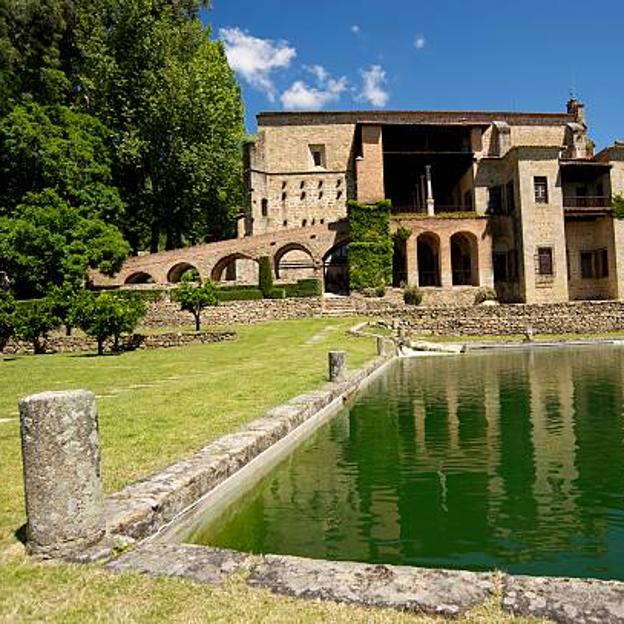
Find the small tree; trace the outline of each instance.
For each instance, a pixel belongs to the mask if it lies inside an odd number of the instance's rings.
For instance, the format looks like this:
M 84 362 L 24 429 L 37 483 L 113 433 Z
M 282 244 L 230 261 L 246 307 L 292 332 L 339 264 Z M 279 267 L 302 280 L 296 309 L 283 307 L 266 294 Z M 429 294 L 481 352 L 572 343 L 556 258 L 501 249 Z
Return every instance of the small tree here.
M 16 315 L 15 333 L 18 338 L 24 341 L 32 343 L 35 355 L 45 353 L 45 345 L 48 338 L 49 332 L 59 326 L 60 322 L 59 318 L 53 314 L 52 307 L 52 302 L 47 299 L 31 301 L 18 311 Z
M 204 308 L 217 305 L 218 301 L 216 287 L 212 282 L 206 281 L 198 284 L 186 281 L 184 281 L 173 291 L 171 296 L 172 300 L 180 304 L 181 310 L 189 312 L 192 314 L 195 320 L 195 330 L 200 332 L 201 317 L 201 313 Z
M 1 355 L 9 339 L 13 336 L 15 327 L 15 301 L 13 297 L 10 293 L 0 290 L 0 353 Z
M 269 298 L 273 288 L 273 278 L 270 259 L 268 256 L 262 256 L 259 260 L 259 286 L 264 298 Z
M 52 288 L 48 297 L 51 307 L 51 311 L 65 327 L 66 336 L 71 336 L 73 327 L 75 324 L 73 320 L 72 312 L 76 304 L 77 299 L 82 291 L 75 285 L 67 281 L 60 286 L 56 286 Z
M 104 353 L 104 344 L 107 339 L 112 337 L 114 341 L 113 349 L 118 352 L 120 338 L 123 333 L 129 333 L 133 332 L 146 310 L 144 302 L 137 298 L 128 296 L 117 296 L 106 292 L 94 298 L 81 297 L 77 303 L 71 317 L 86 334 L 96 340 L 98 356 Z

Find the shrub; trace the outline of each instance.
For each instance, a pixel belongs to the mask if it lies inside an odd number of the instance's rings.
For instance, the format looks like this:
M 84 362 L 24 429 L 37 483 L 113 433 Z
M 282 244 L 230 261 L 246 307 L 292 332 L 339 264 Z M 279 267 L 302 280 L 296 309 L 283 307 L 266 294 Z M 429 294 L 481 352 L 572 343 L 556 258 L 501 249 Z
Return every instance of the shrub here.
M 494 289 L 487 287 L 480 287 L 475 293 L 474 301 L 475 305 L 481 304 L 486 301 L 497 301 L 497 295 Z
M 32 343 L 35 354 L 40 354 L 45 352 L 45 345 L 50 331 L 58 327 L 61 321 L 53 312 L 53 305 L 50 298 L 33 301 L 32 304 L 22 308 L 16 318 L 15 323 L 15 335 L 21 340 Z
M 218 303 L 217 289 L 213 283 L 208 280 L 202 283 L 182 282 L 177 288 L 173 290 L 171 296 L 172 300 L 178 302 L 182 310 L 190 312 L 194 318 L 196 331 L 200 331 L 201 317 L 201 313 L 204 308 L 217 305 Z
M 296 297 L 300 298 L 309 297 L 314 297 L 322 295 L 323 288 L 321 280 L 317 278 L 306 278 L 297 281 L 295 284 L 287 284 L 283 286 L 285 288 L 287 297 Z
M 1 354 L 9 339 L 13 336 L 15 327 L 15 314 L 16 306 L 14 298 L 10 293 L 0 290 L 0 352 Z
M 624 196 L 620 195 L 615 195 L 613 198 L 613 215 L 618 219 L 624 219 Z
M 404 289 L 403 296 L 404 304 L 417 306 L 421 303 L 423 298 L 423 294 L 417 286 L 408 286 Z
M 249 288 L 238 288 L 240 289 L 230 288 L 217 289 L 217 297 L 220 302 L 222 302 L 252 300 L 259 300 L 263 299 L 262 293 L 257 287 Z
M 376 296 L 380 298 L 384 297 L 386 293 L 386 289 L 385 285 L 380 285 L 375 288 L 375 292 Z
M 273 288 L 269 294 L 268 298 L 271 299 L 285 299 L 286 297 L 286 290 L 283 288 Z
M 132 333 L 146 311 L 145 302 L 135 297 L 114 295 L 110 293 L 102 293 L 96 297 L 82 296 L 78 299 L 73 314 L 73 318 L 78 326 L 88 335 L 97 341 L 97 353 L 102 356 L 104 343 L 111 336 L 114 340 L 114 350 L 119 350 L 119 341 L 122 333 Z
M 265 298 L 268 298 L 273 288 L 273 277 L 270 259 L 268 256 L 262 256 L 259 260 L 259 288 Z

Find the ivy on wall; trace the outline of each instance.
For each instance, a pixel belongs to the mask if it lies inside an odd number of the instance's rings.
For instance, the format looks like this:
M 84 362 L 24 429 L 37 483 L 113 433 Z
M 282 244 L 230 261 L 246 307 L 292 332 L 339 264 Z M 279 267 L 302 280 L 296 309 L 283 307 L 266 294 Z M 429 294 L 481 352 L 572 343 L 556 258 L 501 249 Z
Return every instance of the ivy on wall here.
M 389 201 L 385 200 L 375 204 L 360 204 L 354 201 L 348 202 L 348 215 L 351 240 L 348 253 L 350 289 L 358 291 L 369 288 L 374 288 L 386 286 L 392 283 L 392 269 L 393 247 L 390 229 L 390 213 L 391 205 Z
M 624 196 L 620 195 L 613 196 L 613 214 L 615 218 L 620 219 L 624 219 Z

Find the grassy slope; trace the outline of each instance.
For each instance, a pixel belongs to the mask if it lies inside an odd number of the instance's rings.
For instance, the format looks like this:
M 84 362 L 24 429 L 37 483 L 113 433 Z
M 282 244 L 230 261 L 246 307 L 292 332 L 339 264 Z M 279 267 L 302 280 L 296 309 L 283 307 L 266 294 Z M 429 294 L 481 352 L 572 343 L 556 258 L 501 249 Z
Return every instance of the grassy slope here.
M 333 319 L 275 323 L 239 328 L 239 342 L 142 352 L 100 358 L 71 355 L 23 357 L 0 363 L 3 391 L 0 395 L 0 418 L 17 418 L 18 397 L 42 390 L 86 387 L 98 394 L 103 452 L 103 474 L 108 492 L 187 455 L 216 438 L 261 415 L 266 408 L 323 383 L 328 349 L 347 348 L 352 366 L 358 366 L 373 355 L 373 340 L 351 338 L 343 333 L 353 322 Z M 332 604 L 303 603 L 246 587 L 239 579 L 216 589 L 173 579 L 153 579 L 132 575 L 108 575 L 95 566 L 39 564 L 27 559 L 14 533 L 24 521 L 18 421 L 0 424 L 0 622 L 29 621 L 83 622 L 87 621 L 178 622 L 213 621 L 287 622 L 326 621 L 373 622 L 430 621 L 389 611 L 369 610 Z M 506 621 L 493 602 L 472 614 L 468 621 L 483 622 Z

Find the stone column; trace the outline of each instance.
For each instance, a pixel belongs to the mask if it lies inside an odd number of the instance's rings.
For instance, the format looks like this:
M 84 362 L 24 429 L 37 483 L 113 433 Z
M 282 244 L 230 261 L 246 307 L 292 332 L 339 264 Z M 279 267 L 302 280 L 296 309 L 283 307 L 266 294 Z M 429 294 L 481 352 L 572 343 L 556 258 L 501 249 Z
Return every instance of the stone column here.
M 346 353 L 343 351 L 332 351 L 328 353 L 329 376 L 329 382 L 340 382 L 345 380 L 346 376 Z
M 425 165 L 426 176 L 427 196 L 427 213 L 430 217 L 435 215 L 435 203 L 433 195 L 432 181 L 431 170 L 431 165 Z
M 406 240 L 406 259 L 407 281 L 408 285 L 418 285 L 418 276 L 417 253 L 417 237 L 413 234 Z
M 388 355 L 388 346 L 386 338 L 379 335 L 376 340 L 377 352 L 378 356 L 384 357 Z
M 94 394 L 83 390 L 59 392 L 48 392 L 30 396 L 19 402 L 27 520 L 27 547 L 30 553 L 54 558 L 69 558 L 97 542 L 103 537 L 105 530 L 100 472 L 100 455 L 97 414 Z

